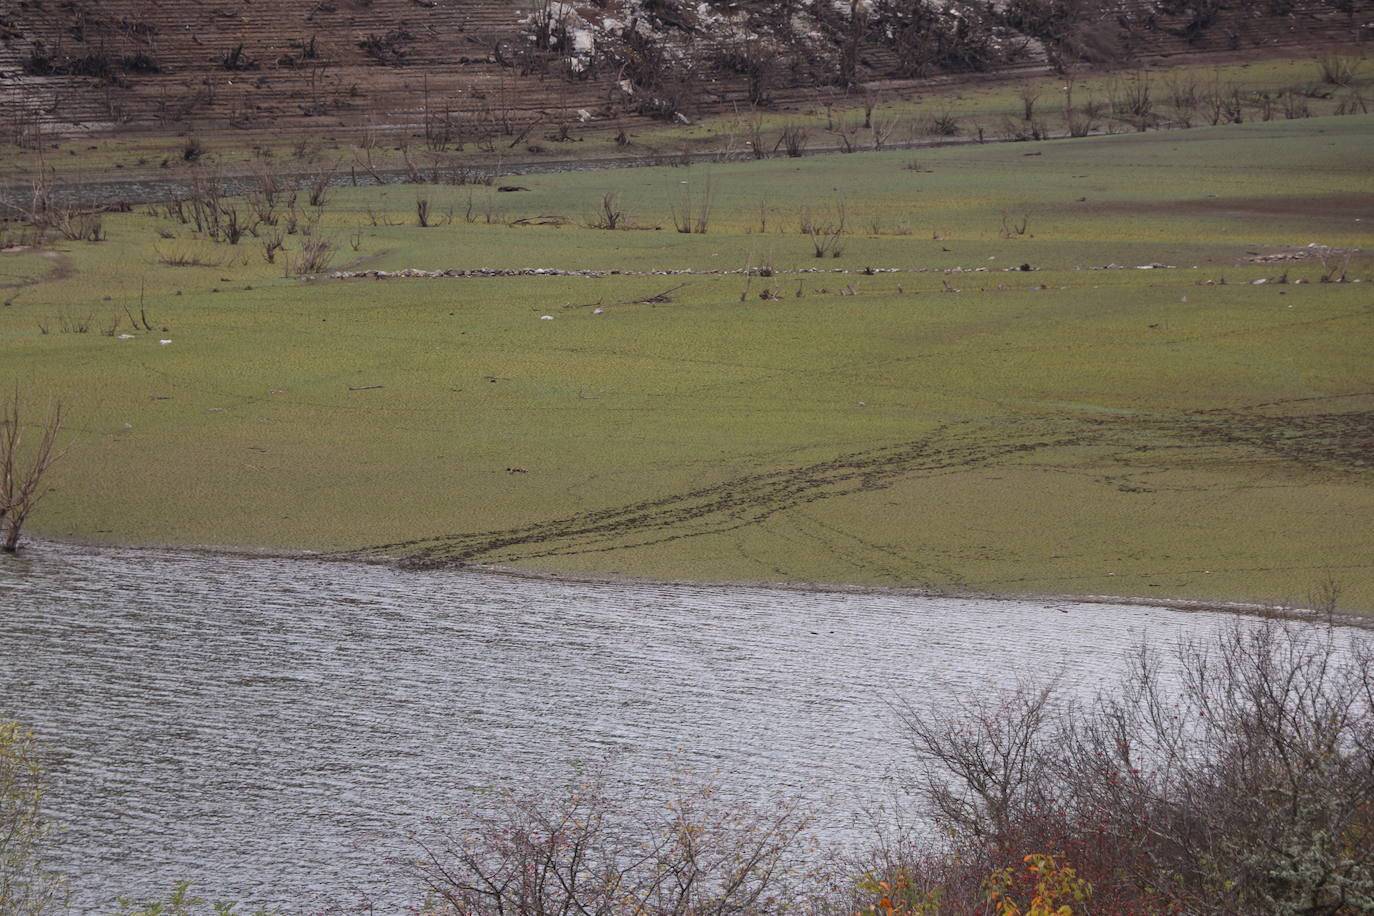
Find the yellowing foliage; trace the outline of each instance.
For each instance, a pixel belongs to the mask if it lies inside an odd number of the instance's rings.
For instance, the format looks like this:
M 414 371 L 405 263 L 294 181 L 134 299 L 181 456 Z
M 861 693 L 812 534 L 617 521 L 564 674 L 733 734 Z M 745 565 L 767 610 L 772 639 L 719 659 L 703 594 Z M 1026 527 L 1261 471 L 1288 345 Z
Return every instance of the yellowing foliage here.
M 1057 863 L 1053 856 L 1034 852 L 1023 859 L 1028 876 L 1034 881 L 1034 889 L 1028 908 L 1023 908 L 1012 895 L 1012 889 L 1017 879 L 1012 867 L 996 870 L 987 882 L 989 899 L 995 906 L 996 916 L 1074 916 L 1073 904 L 1081 904 L 1091 896 L 1092 884 L 1078 877 L 1073 868 Z

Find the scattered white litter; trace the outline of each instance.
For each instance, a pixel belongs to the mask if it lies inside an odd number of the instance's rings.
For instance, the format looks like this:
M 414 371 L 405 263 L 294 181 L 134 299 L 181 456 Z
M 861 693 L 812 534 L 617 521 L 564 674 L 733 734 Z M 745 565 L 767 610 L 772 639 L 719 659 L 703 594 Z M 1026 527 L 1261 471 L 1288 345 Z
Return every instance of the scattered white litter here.
M 554 320 L 554 316 L 548 315 L 545 315 L 541 316 L 540 320 Z
M 160 345 L 167 345 L 173 342 L 171 339 L 162 339 L 159 341 Z
M 117 339 L 134 339 L 136 335 L 128 334 L 120 334 Z
M 604 312 L 603 307 L 594 309 L 592 314 L 598 315 Z

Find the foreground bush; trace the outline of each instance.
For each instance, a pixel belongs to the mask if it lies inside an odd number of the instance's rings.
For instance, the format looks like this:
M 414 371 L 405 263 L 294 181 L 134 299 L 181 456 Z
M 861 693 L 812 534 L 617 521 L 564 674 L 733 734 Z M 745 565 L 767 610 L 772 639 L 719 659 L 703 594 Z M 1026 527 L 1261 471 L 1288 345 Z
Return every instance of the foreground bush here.
M 1054 688 L 1022 689 L 947 717 L 908 705 L 900 710 L 905 733 L 924 766 L 915 791 L 947 841 L 929 849 L 906 837 L 874 849 L 872 869 L 888 885 L 902 884 L 911 900 L 940 901 L 939 913 L 986 913 L 991 875 L 999 875 L 1006 893 L 1023 900 L 1034 896 L 1033 881 L 1016 871 L 1027 853 L 1054 855 L 1091 888 L 1090 898 L 1071 907 L 1074 913 L 1303 914 L 1374 914 L 1374 657 L 1368 638 L 1340 638 L 1333 629 L 1269 623 L 1236 626 L 1212 643 L 1189 642 L 1178 647 L 1175 671 L 1142 648 L 1120 686 L 1088 703 L 1058 704 Z
M 413 867 L 431 897 L 423 912 L 435 916 L 555 914 L 733 914 L 778 913 L 788 910 L 809 891 L 811 876 L 805 871 L 807 818 L 792 803 L 780 802 L 757 808 L 728 802 L 710 785 L 689 781 L 645 791 L 613 783 L 605 773 L 577 780 L 572 786 L 504 796 L 489 812 L 463 815 L 433 843 L 424 843 L 426 858 Z
M 65 885 L 62 879 L 45 868 L 42 856 L 42 840 L 48 829 L 42 810 L 43 788 L 42 770 L 37 741 L 32 732 L 17 722 L 0 718 L 0 913 L 4 916 L 38 916 L 56 912 L 65 899 Z

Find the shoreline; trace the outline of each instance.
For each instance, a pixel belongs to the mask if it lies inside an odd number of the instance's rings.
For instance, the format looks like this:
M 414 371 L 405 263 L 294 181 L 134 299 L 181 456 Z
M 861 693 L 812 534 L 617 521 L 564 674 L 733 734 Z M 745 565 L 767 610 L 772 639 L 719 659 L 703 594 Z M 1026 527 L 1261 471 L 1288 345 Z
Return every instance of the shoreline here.
M 1242 616 L 1315 623 L 1326 622 L 1325 614 L 1310 608 L 1248 601 L 1120 595 L 957 591 L 912 587 L 816 582 L 762 581 L 752 582 L 706 579 L 661 579 L 608 575 L 563 573 L 490 564 L 441 564 L 419 568 L 406 566 L 404 557 L 366 557 L 323 551 L 195 545 L 120 544 L 46 535 L 30 536 L 24 539 L 36 544 L 104 550 L 170 554 L 181 553 L 211 558 L 306 561 L 380 567 L 397 572 L 452 572 L 506 579 L 604 587 L 662 587 L 682 589 L 748 589 L 780 592 L 995 602 L 1042 602 L 1159 608 L 1188 613 L 1224 613 Z M 1328 619 L 1331 624 L 1374 631 L 1374 612 L 1337 612 Z

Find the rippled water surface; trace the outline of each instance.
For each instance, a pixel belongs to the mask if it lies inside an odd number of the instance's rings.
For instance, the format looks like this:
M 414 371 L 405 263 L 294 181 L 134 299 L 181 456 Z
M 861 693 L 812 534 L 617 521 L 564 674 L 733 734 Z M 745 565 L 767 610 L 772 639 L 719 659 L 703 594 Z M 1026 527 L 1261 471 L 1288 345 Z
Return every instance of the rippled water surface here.
M 961 600 L 688 586 L 571 584 L 456 572 L 408 572 L 348 564 L 95 549 L 39 543 L 17 557 L 0 557 L 0 711 L 37 727 L 53 757 L 49 811 L 60 827 L 62 869 L 74 877 L 79 907 L 89 912 L 118 893 L 152 894 L 186 879 L 212 899 L 273 901 L 385 887 L 384 855 L 406 850 L 403 835 L 479 788 L 617 753 L 634 774 L 686 767 L 715 772 L 736 792 L 755 796 L 777 788 L 807 796 L 820 808 L 822 828 L 840 837 L 863 806 L 880 799 L 904 760 L 887 703 L 894 693 L 934 707 L 1063 665 L 1065 682 L 1085 689 L 1117 675 L 1123 651 L 1146 635 L 1154 642 L 1215 632 L 1229 616 L 1095 604 Z

